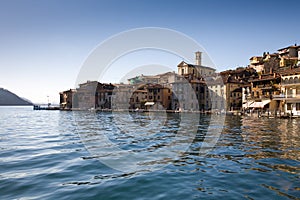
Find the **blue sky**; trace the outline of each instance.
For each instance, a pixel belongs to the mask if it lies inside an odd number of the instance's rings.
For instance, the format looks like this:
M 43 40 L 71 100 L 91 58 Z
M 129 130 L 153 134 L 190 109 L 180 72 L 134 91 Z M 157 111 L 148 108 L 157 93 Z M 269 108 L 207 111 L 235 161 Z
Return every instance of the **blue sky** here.
M 300 14 L 298 10 L 300 4 L 297 0 L 277 1 L 268 0 L 264 1 L 206 0 L 189 0 L 185 1 L 167 0 L 100 0 L 96 1 L 90 0 L 85 1 L 67 0 L 0 0 L 0 86 L 10 90 L 23 97 L 30 99 L 34 102 L 47 102 L 48 95 L 51 102 L 59 102 L 58 92 L 64 90 L 75 87 L 75 80 L 84 61 L 97 45 L 113 35 L 133 28 L 152 27 L 159 27 L 171 29 L 181 32 L 192 38 L 205 48 L 219 71 L 240 66 L 246 66 L 251 56 L 260 55 L 265 51 L 274 52 L 278 49 L 296 43 L 300 43 Z M 118 73 L 118 67 L 130 70 L 130 63 L 128 59 L 132 59 L 132 63 L 142 65 L 144 60 L 137 61 L 142 57 L 133 55 L 128 57 L 126 62 L 115 66 L 114 75 L 108 74 L 104 81 L 115 82 L 119 80 Z M 180 58 L 165 56 L 164 64 L 175 70 Z

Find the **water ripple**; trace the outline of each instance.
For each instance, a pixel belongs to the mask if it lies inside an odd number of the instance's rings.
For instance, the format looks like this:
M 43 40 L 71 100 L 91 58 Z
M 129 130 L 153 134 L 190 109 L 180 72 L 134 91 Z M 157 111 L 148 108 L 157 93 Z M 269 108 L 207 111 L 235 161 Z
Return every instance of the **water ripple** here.
M 154 130 L 148 116 L 141 114 L 137 114 L 127 117 L 135 122 L 127 125 L 124 120 L 114 125 L 114 116 L 110 113 L 35 111 L 28 107 L 1 107 L 0 112 L 0 199 L 144 199 L 300 199 L 300 193 L 300 131 L 300 120 L 255 118 L 234 116 L 227 117 L 220 137 L 216 145 L 206 156 L 200 155 L 199 149 L 202 148 L 209 131 L 208 127 L 214 116 L 201 115 L 193 141 L 188 148 L 181 152 L 178 157 L 162 159 L 154 156 L 147 160 L 141 160 L 139 164 L 147 166 L 164 164 L 162 169 L 154 171 L 131 171 L 124 173 L 108 167 L 101 162 L 100 156 L 109 157 L 116 153 L 109 151 L 112 145 L 99 143 L 99 133 L 104 133 L 110 141 L 121 149 L 141 155 L 146 155 L 150 152 L 158 152 L 172 143 L 181 126 L 189 126 L 188 121 L 183 125 L 177 114 L 168 114 L 166 120 Z M 107 152 L 103 155 L 91 154 L 86 148 L 85 143 L 91 144 L 90 148 L 94 149 L 105 148 Z M 117 117 L 126 117 L 123 112 Z M 213 128 L 220 128 L 216 122 Z M 183 131 L 189 135 L 189 128 Z M 181 137 L 183 143 L 186 138 Z

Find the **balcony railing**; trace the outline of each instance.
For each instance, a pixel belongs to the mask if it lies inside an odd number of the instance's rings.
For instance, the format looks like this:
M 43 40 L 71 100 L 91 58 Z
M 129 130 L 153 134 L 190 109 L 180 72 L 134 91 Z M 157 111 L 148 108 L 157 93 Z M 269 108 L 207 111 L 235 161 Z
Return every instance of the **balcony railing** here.
M 299 98 L 300 100 L 300 94 L 289 94 L 287 95 L 283 94 L 279 94 L 281 95 L 273 95 L 273 98 L 279 99 L 292 98 Z
M 261 95 L 259 96 L 252 96 L 245 98 L 248 100 L 256 101 L 265 100 L 269 100 L 273 98 L 273 95 Z

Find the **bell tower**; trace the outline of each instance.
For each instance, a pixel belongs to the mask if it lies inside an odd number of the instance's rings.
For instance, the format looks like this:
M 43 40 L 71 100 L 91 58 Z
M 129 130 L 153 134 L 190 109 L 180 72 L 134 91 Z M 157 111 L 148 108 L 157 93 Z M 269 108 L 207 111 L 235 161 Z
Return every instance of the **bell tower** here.
M 198 51 L 196 52 L 195 53 L 195 65 L 197 65 L 201 66 L 202 58 L 202 52 Z

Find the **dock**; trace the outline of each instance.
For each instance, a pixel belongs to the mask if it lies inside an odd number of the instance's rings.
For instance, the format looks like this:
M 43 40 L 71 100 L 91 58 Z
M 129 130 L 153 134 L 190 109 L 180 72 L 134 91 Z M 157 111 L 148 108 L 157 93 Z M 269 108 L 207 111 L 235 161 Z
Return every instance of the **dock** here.
M 60 108 L 55 106 L 47 106 L 37 105 L 33 105 L 33 110 L 60 110 Z

